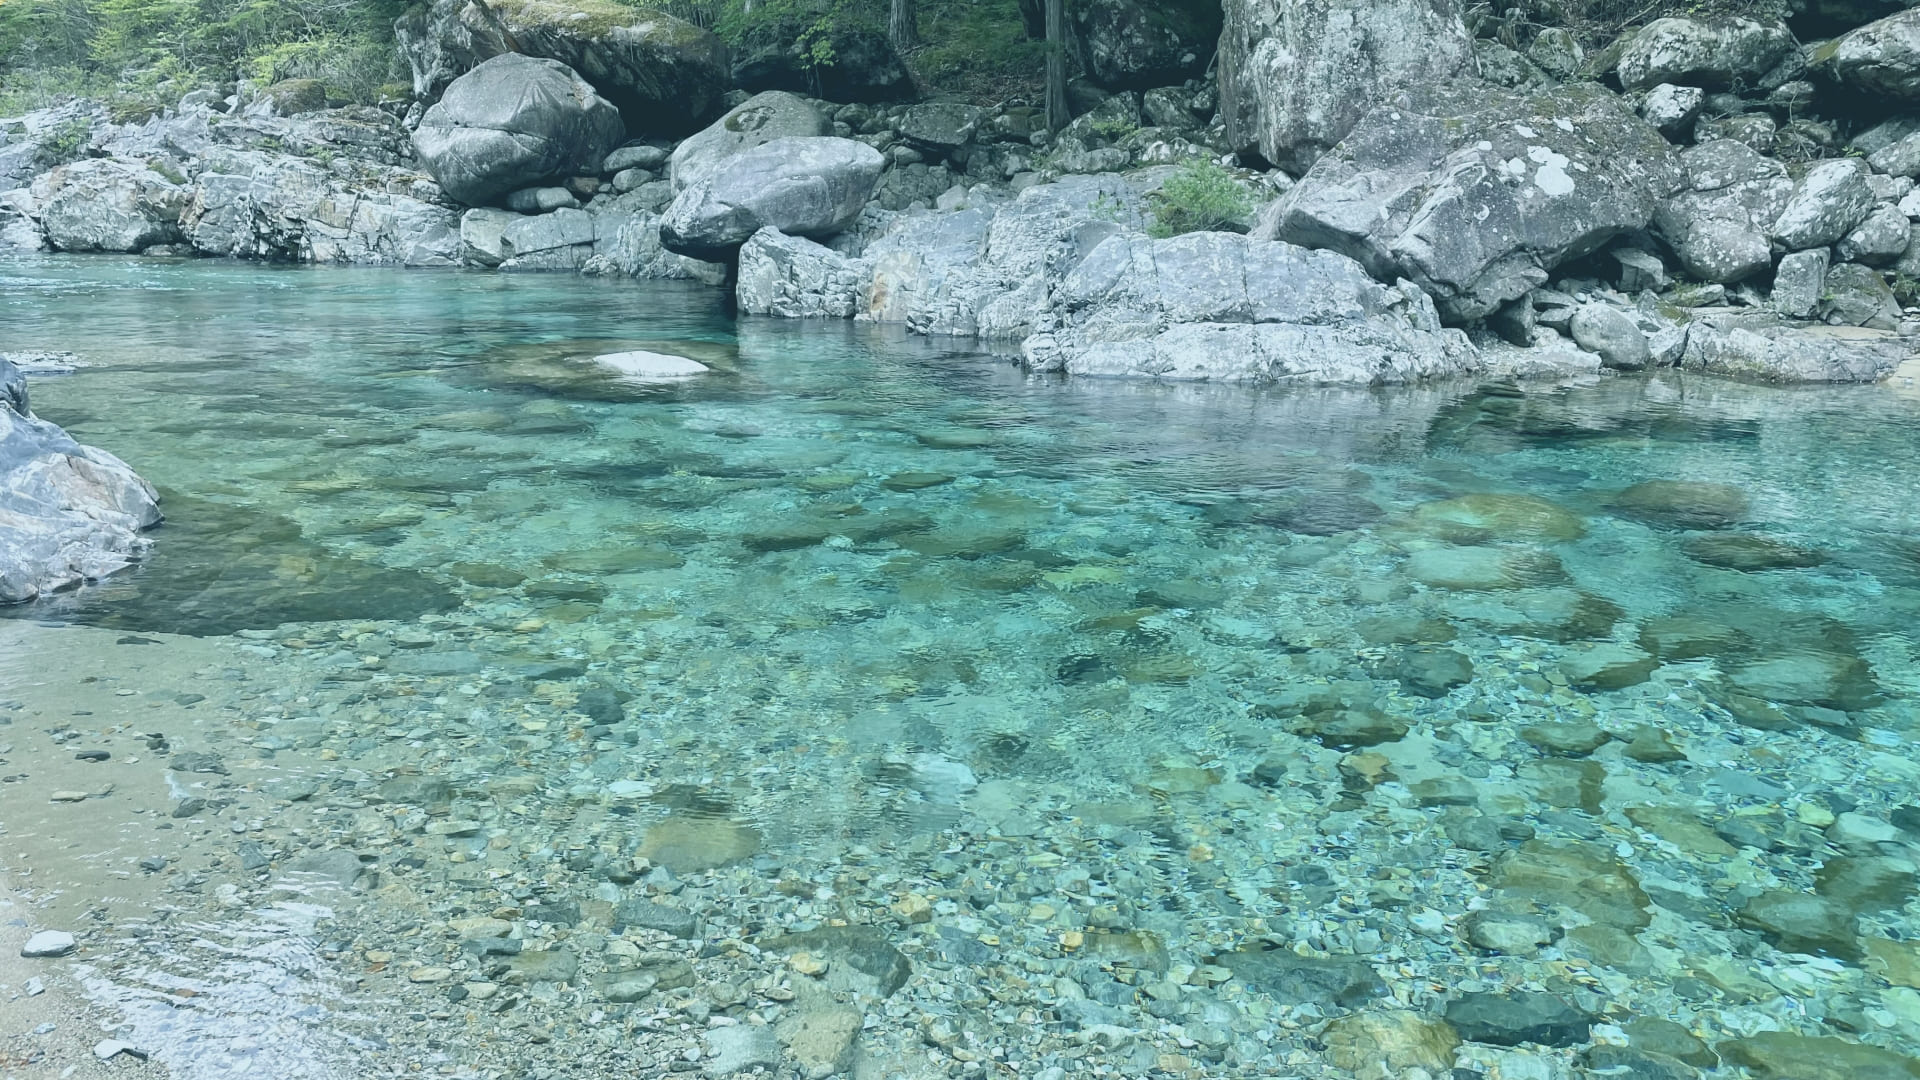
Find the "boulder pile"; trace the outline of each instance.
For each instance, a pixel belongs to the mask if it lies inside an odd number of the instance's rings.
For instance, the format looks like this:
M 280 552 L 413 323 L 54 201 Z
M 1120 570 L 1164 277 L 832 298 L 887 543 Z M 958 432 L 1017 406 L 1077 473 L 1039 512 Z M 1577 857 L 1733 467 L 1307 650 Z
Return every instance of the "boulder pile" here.
M 1920 11 L 1826 4 L 1818 42 L 1765 18 L 1669 15 L 1597 42 L 1564 27 L 1516 27 L 1460 0 L 1090 0 L 1072 5 L 1076 119 L 1055 133 L 1033 102 L 915 101 L 890 45 L 848 32 L 844 71 L 795 81 L 785 44 L 754 40 L 733 57 L 707 30 L 608 0 L 433 0 L 397 23 L 415 98 L 389 107 L 324 110 L 324 93 L 290 83 L 218 98 L 199 90 L 151 121 L 118 125 L 84 102 L 0 123 L 0 249 L 197 254 L 691 278 L 734 288 L 743 313 L 896 322 L 917 333 L 977 337 L 1042 370 L 1165 378 L 1390 382 L 1469 372 L 1554 376 L 1670 366 L 1775 381 L 1875 381 L 1913 356 L 1920 282 Z M 1195 168 L 1227 176 L 1254 210 L 1195 240 L 1168 225 Z

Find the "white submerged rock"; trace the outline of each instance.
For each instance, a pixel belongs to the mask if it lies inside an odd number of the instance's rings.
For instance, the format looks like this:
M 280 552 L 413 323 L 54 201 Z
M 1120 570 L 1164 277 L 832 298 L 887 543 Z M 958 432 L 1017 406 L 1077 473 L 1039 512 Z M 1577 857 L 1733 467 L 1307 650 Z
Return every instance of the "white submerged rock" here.
M 713 369 L 701 363 L 686 357 L 641 350 L 598 355 L 593 358 L 593 363 L 628 380 L 651 382 L 681 380 L 708 373 Z

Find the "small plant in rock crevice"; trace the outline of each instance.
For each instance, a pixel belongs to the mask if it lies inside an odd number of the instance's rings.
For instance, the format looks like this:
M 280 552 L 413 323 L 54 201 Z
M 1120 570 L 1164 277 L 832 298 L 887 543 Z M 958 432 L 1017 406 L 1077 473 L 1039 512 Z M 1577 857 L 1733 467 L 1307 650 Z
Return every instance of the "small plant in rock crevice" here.
M 1162 239 L 1199 231 L 1247 232 L 1256 206 L 1253 197 L 1226 168 L 1209 160 L 1197 159 L 1188 162 L 1157 191 L 1148 196 L 1152 219 L 1148 226 L 1149 235 Z

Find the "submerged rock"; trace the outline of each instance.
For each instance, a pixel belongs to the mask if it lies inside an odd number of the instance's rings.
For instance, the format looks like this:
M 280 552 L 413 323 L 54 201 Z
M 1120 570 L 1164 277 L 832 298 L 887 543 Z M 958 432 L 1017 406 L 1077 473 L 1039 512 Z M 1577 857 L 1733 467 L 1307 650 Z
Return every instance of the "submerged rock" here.
M 1610 503 L 1610 508 L 1621 516 L 1659 527 L 1678 529 L 1712 529 L 1725 528 L 1746 518 L 1748 511 L 1748 501 L 1744 492 L 1728 485 L 1708 482 L 1658 480 L 1636 484 L 1620 492 Z
M 1330 1023 L 1321 1036 L 1333 1064 L 1360 1080 L 1394 1080 L 1413 1069 L 1422 1069 L 1433 1075 L 1442 1075 L 1451 1068 L 1461 1036 L 1447 1022 L 1406 1010 L 1367 1010 L 1339 1018 Z
M 1827 560 L 1822 552 L 1785 541 L 1759 535 L 1732 533 L 1728 534 L 1708 534 L 1690 537 L 1682 543 L 1682 549 L 1688 557 L 1707 565 L 1748 572 L 1786 568 L 1806 568 L 1820 565 Z
M 1587 1041 L 1594 1018 L 1553 994 L 1521 991 L 1512 993 L 1484 992 L 1466 994 L 1448 1004 L 1445 1015 L 1447 1020 L 1464 1040 L 1507 1046 L 1535 1043 L 1551 1046 L 1569 1046 Z
M 1412 521 L 1417 527 L 1453 544 L 1473 544 L 1491 541 L 1535 541 L 1556 542 L 1577 540 L 1586 534 L 1586 526 L 1580 515 L 1539 497 L 1521 494 L 1477 493 L 1422 504 L 1413 510 Z
M 123 462 L 107 452 L 78 444 L 60 428 L 32 416 L 25 376 L 10 362 L 0 358 L 0 603 L 18 603 L 86 581 L 96 580 L 130 565 L 144 554 L 151 543 L 138 534 L 162 521 L 156 492 Z
M 604 354 L 593 357 L 592 362 L 624 378 L 641 382 L 654 382 L 684 379 L 708 373 L 712 370 L 704 364 L 686 357 L 647 351 L 636 350 L 623 352 Z

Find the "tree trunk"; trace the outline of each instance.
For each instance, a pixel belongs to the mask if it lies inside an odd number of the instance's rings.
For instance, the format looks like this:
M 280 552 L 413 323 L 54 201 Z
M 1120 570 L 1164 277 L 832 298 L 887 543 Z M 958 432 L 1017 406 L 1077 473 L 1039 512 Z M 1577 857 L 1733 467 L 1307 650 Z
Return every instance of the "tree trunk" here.
M 915 15 L 915 0 L 891 0 L 888 30 L 890 41 L 895 51 L 903 55 L 918 43 Z
M 1047 51 L 1045 108 L 1047 125 L 1051 131 L 1059 132 L 1070 120 L 1066 89 L 1067 80 L 1064 0 L 1046 0 L 1045 10 Z

